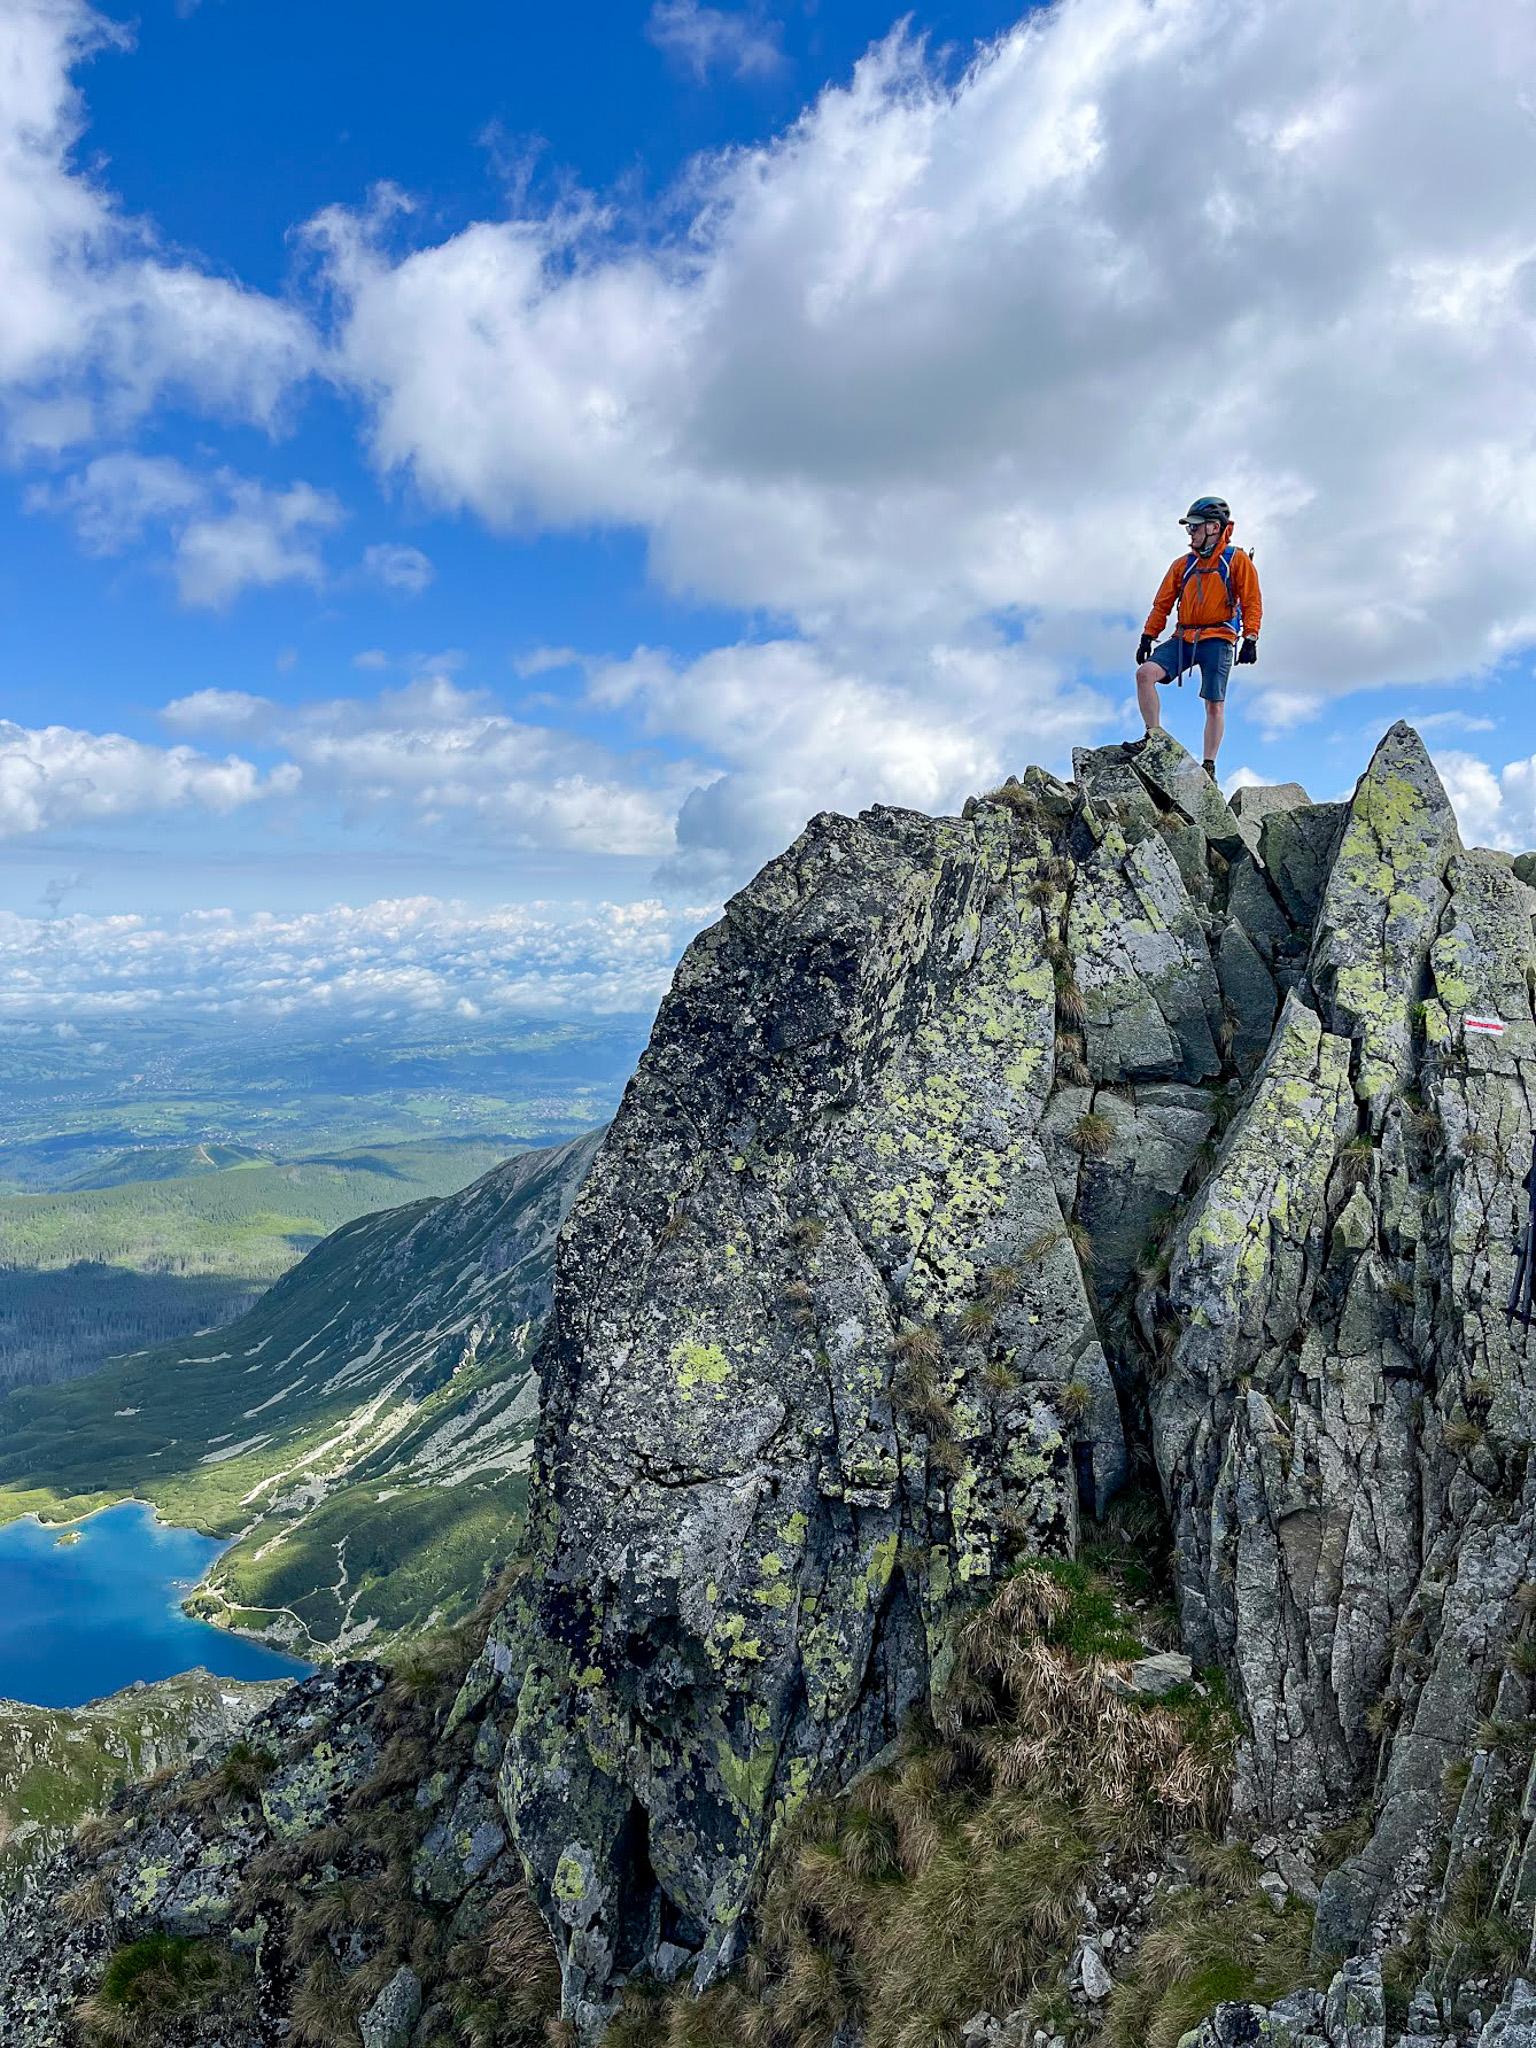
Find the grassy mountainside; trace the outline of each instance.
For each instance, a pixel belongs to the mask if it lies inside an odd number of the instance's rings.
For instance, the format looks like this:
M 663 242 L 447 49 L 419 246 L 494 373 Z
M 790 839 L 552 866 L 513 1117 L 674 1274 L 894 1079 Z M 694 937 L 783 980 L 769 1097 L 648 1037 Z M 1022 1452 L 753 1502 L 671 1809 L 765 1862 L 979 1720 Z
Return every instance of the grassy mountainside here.
M 93 1260 L 147 1272 L 229 1274 L 251 1279 L 274 1279 L 340 1225 L 378 1208 L 458 1191 L 508 1155 L 504 1141 L 480 1137 L 465 1143 L 430 1140 L 281 1159 L 249 1151 L 228 1165 L 196 1165 L 204 1147 L 151 1155 L 145 1177 L 0 1199 L 0 1269 L 48 1270 Z M 193 1170 L 169 1172 L 178 1157 Z
M 504 1553 L 521 1517 L 537 1398 L 528 1358 L 548 1304 L 554 1236 L 601 1135 L 594 1133 L 559 1148 L 516 1155 L 457 1195 L 371 1214 L 341 1227 L 271 1287 L 245 1316 L 213 1335 L 156 1348 L 63 1386 L 18 1389 L 0 1404 L 0 1520 L 33 1510 L 55 1521 L 130 1495 L 152 1500 L 166 1518 L 234 1539 L 196 1599 L 198 1612 L 315 1656 L 413 1631 L 472 1602 L 488 1556 Z
M 286 1682 L 245 1683 L 217 1679 L 201 1669 L 152 1685 L 134 1687 L 76 1710 L 47 1709 L 0 1699 L 0 1894 L 18 1888 L 63 1844 L 81 1819 L 103 1810 L 120 1787 L 185 1764 L 197 1751 L 232 1739 L 286 1690 Z
M 248 1308 L 262 1289 L 340 1225 L 382 1207 L 457 1192 L 507 1156 L 507 1143 L 485 1136 L 320 1152 L 287 1160 L 249 1148 L 203 1145 L 128 1153 L 84 1173 L 70 1190 L 0 1197 L 0 1383 L 67 1378 L 119 1354 L 217 1327 Z

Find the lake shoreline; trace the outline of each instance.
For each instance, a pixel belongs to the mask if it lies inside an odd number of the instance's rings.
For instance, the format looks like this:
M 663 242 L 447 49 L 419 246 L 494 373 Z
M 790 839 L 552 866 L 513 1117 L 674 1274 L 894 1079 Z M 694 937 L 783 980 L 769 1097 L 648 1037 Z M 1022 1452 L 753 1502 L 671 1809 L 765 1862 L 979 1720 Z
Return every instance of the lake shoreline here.
M 171 1522 L 162 1514 L 157 1502 L 138 1495 L 124 1495 L 57 1521 L 48 1519 L 42 1511 L 32 1509 L 0 1520 L 0 1540 L 6 1530 L 20 1523 L 33 1523 L 42 1531 L 59 1531 L 55 1545 L 68 1546 L 80 1540 L 85 1524 L 116 1509 L 133 1506 L 148 1510 L 159 1528 L 190 1531 L 221 1546 L 196 1580 L 186 1583 L 187 1602 L 199 1594 L 218 1559 L 238 1539 L 201 1526 L 195 1519 Z M 200 1621 L 232 1639 L 288 1657 L 294 1657 L 294 1652 L 270 1642 L 262 1635 L 228 1625 L 213 1614 L 189 1614 L 185 1600 L 180 1604 L 191 1620 Z M 331 1660 L 311 1658 L 295 1658 L 316 1670 Z
M 254 1636 L 187 1611 L 187 1605 L 230 1540 L 164 1520 L 152 1501 L 120 1500 L 66 1520 L 51 1522 L 35 1511 L 14 1518 L 0 1529 L 0 1696 L 24 1706 L 70 1709 L 201 1668 L 222 1681 L 291 1680 L 311 1675 L 317 1665 Z

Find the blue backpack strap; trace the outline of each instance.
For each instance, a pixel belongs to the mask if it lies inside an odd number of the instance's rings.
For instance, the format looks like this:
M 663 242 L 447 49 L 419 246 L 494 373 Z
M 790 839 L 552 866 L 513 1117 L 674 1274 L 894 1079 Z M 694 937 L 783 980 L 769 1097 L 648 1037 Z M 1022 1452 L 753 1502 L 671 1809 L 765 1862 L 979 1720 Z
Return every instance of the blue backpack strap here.
M 1232 607 L 1229 623 L 1235 635 L 1241 635 L 1242 613 L 1241 605 L 1235 594 L 1231 571 L 1233 557 L 1239 551 L 1231 544 L 1222 550 L 1221 563 L 1223 580 L 1228 599 Z

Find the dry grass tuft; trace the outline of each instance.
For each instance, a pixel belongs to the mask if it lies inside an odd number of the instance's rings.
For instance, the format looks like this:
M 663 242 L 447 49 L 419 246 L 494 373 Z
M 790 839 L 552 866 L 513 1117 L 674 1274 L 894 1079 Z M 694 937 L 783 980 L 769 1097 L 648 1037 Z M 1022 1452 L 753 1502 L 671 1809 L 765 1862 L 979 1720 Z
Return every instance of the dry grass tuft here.
M 1056 1011 L 1058 1020 L 1075 1028 L 1083 1026 L 1087 1018 L 1086 1006 L 1081 991 L 1076 983 L 1067 973 L 1059 971 L 1056 977 Z
M 1078 1922 L 1077 1891 L 1107 1849 L 1118 1856 L 1171 1832 L 1219 1825 L 1228 1797 L 1237 1725 L 1217 1694 L 1146 1704 L 1117 1696 L 1104 1682 L 1109 1671 L 1142 1649 L 1107 1581 L 1078 1563 L 1030 1559 L 955 1629 L 953 1668 L 936 1725 L 910 1724 L 894 1761 L 867 1773 L 840 1799 L 812 1799 L 782 1838 L 759 1914 L 759 1945 L 735 1982 L 696 2002 L 683 1992 L 635 1997 L 605 2038 L 605 2048 L 822 2048 L 847 2021 L 867 2048 L 960 2048 L 960 2027 L 981 2007 L 1005 2013 L 1058 1984 Z M 1153 2021 L 1163 2024 L 1161 1979 L 1147 2000 Z
M 1087 1086 L 1091 1081 L 1091 1071 L 1086 1060 L 1084 1042 L 1080 1031 L 1057 1031 L 1055 1039 L 1055 1052 L 1057 1072 L 1062 1079 L 1072 1085 Z
M 1369 1181 L 1376 1147 L 1370 1134 L 1362 1134 L 1347 1142 L 1341 1149 L 1338 1156 L 1338 1169 L 1343 1186 L 1350 1190 Z
M 77 1826 L 74 1836 L 74 1843 L 83 1856 L 91 1860 L 98 1859 L 117 1847 L 129 1830 L 129 1816 L 120 1812 L 88 1817 Z
M 930 1434 L 948 1436 L 953 1434 L 955 1422 L 954 1408 L 939 1385 L 931 1365 L 923 1358 L 905 1361 L 896 1375 L 891 1390 L 892 1406 Z
M 891 1339 L 888 1349 L 892 1356 L 906 1363 L 932 1367 L 942 1359 L 944 1352 L 943 1336 L 935 1325 L 908 1323 Z
M 1068 1241 L 1068 1233 L 1065 1228 L 1052 1228 L 1040 1233 L 1023 1247 L 1019 1255 L 1021 1262 L 1027 1266 L 1039 1263 L 1054 1249 Z
M 1003 784 L 985 794 L 983 801 L 1008 809 L 1024 822 L 1037 822 L 1040 816 L 1040 807 L 1033 792 L 1011 775 Z
M 107 1918 L 111 1899 L 110 1887 L 104 1873 L 96 1871 L 59 1896 L 57 1904 L 67 1923 L 72 1926 L 81 1927 L 98 1924 Z
M 690 1218 L 686 1200 L 678 1199 L 672 1203 L 666 1216 L 657 1231 L 656 1240 L 658 1246 L 671 1244 L 680 1240 L 688 1230 Z
M 1092 1391 L 1086 1383 L 1081 1381 L 1072 1381 L 1062 1387 L 1056 1397 L 1055 1405 L 1059 1414 L 1066 1420 L 1079 1421 L 1086 1415 L 1092 1403 Z
M 936 1429 L 931 1436 L 928 1451 L 928 1462 L 931 1470 L 948 1478 L 958 1478 L 969 1469 L 965 1452 L 953 1436 Z
M 986 1337 L 996 1330 L 999 1318 L 999 1306 L 996 1300 L 988 1296 L 983 1296 L 967 1305 L 959 1317 L 959 1326 L 964 1334 L 971 1337 Z
M 1077 1150 L 1085 1157 L 1098 1160 L 1105 1158 L 1111 1149 L 1114 1137 L 1114 1127 L 1108 1118 L 1095 1111 L 1089 1111 L 1079 1118 L 1073 1128 L 1072 1141 Z

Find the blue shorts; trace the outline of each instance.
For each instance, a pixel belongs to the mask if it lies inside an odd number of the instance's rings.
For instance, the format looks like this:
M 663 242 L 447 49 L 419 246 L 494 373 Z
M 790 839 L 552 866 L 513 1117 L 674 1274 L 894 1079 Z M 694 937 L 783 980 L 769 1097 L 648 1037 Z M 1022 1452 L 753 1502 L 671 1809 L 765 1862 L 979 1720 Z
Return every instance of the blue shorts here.
M 1234 642 L 1216 638 L 1207 638 L 1191 641 L 1175 636 L 1153 649 L 1149 658 L 1164 670 L 1165 680 L 1170 680 L 1198 666 L 1201 676 L 1200 697 L 1215 704 L 1224 701 L 1235 652 Z

